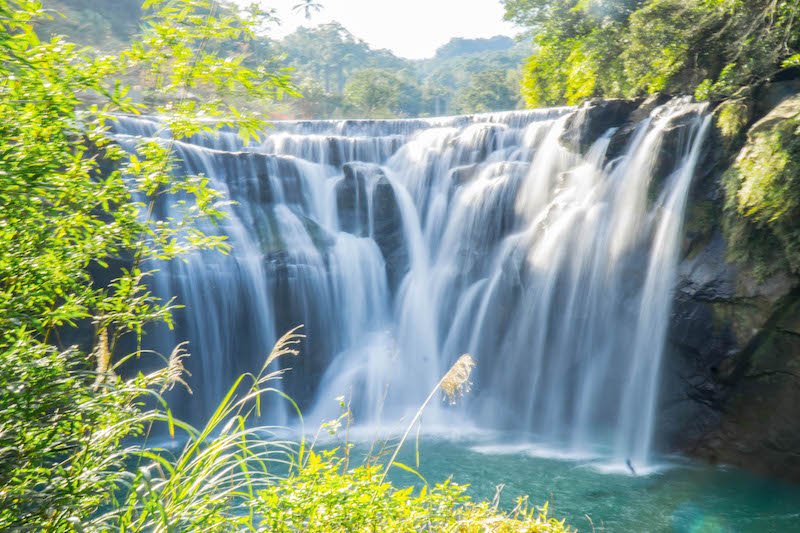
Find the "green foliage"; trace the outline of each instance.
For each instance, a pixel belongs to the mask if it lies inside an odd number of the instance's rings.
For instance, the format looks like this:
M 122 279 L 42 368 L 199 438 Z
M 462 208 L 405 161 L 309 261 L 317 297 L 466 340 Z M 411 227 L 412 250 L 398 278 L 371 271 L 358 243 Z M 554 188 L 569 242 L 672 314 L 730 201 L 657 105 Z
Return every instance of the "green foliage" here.
M 437 60 L 441 60 L 468 55 L 498 51 L 504 51 L 510 49 L 514 46 L 514 41 L 510 37 L 502 36 L 495 36 L 495 37 L 483 39 L 476 39 L 454 38 L 444 45 L 438 48 L 435 56 Z
M 724 176 L 727 215 L 725 226 L 734 259 L 750 263 L 764 276 L 783 268 L 795 273 L 800 272 L 800 232 L 796 224 L 800 217 L 800 117 L 795 108 L 795 116 L 766 126 L 751 134 L 750 139 L 734 165 Z
M 454 39 L 439 49 L 435 58 L 415 62 L 399 58 L 387 50 L 374 50 L 335 22 L 314 28 L 300 28 L 275 45 L 286 52 L 286 62 L 296 67 L 304 99 L 293 104 L 294 111 L 303 117 L 324 118 L 334 116 L 352 116 L 382 118 L 397 116 L 441 115 L 450 112 L 461 112 L 455 100 L 460 92 L 468 92 L 474 76 L 484 72 L 496 70 L 517 70 L 526 52 L 525 47 L 515 47 L 513 41 L 505 36 L 488 39 Z M 503 100 L 510 103 L 504 109 L 514 108 L 519 92 L 518 84 L 513 82 L 502 88 Z M 482 108 L 499 109 L 495 103 L 482 101 Z M 514 97 L 503 98 L 509 90 L 514 93 Z
M 166 450 L 141 451 L 142 462 L 123 501 L 87 524 L 90 528 L 141 531 L 230 531 L 234 530 L 290 532 L 411 532 L 422 531 L 562 533 L 568 531 L 562 522 L 547 517 L 547 507 L 537 509 L 530 507 L 525 499 L 519 500 L 515 509 L 507 514 L 485 502 L 475 503 L 465 494 L 466 488 L 447 481 L 434 486 L 399 488 L 385 481 L 384 467 L 376 456 L 370 456 L 360 465 L 351 468 L 350 445 L 347 441 L 342 448 L 320 452 L 314 450 L 317 440 L 284 441 L 274 437 L 274 428 L 256 428 L 253 424 L 263 402 L 278 393 L 270 384 L 281 376 L 266 370 L 277 358 L 296 355 L 294 347 L 302 337 L 291 331 L 278 342 L 257 376 L 244 376 L 233 385 L 205 427 L 201 431 L 176 422 L 189 438 L 176 457 Z M 343 416 L 321 427 L 334 437 L 344 423 L 349 424 L 350 413 L 342 400 Z M 407 471 L 413 470 L 392 460 L 388 463 Z
M 321 83 L 327 94 L 342 94 L 350 75 L 359 70 L 366 68 L 375 68 L 400 67 L 402 62 L 387 52 L 374 54 L 367 44 L 354 36 L 346 29 L 338 23 L 329 23 L 313 28 L 302 27 L 282 40 L 279 46 L 285 52 L 287 64 L 291 65 L 297 69 L 297 74 L 300 79 L 313 79 Z
M 434 115 L 462 112 L 463 107 L 459 102 L 465 93 L 474 92 L 478 77 L 487 72 L 507 72 L 506 83 L 496 86 L 505 95 L 510 91 L 515 96 L 504 98 L 508 107 L 498 108 L 493 95 L 483 92 L 485 98 L 479 98 L 476 105 L 466 105 L 468 110 L 476 109 L 507 110 L 514 109 L 520 98 L 520 91 L 518 77 L 519 67 L 531 49 L 523 43 L 517 44 L 510 48 L 493 50 L 485 48 L 478 52 L 454 54 L 460 47 L 453 47 L 449 44 L 442 47 L 446 51 L 432 59 L 420 61 L 417 66 L 423 85 L 424 113 Z M 493 42 L 505 42 L 502 40 L 484 39 L 486 40 L 466 40 L 467 49 L 473 49 L 479 41 L 483 47 L 490 47 Z M 487 82 L 495 76 L 488 75 Z M 452 42 L 460 42 L 456 38 Z
M 751 110 L 750 106 L 745 98 L 738 98 L 728 100 L 719 105 L 715 111 L 715 124 L 725 143 L 729 147 L 741 139 L 745 132 L 750 120 Z
M 369 117 L 384 118 L 399 115 L 415 115 L 420 97 L 419 90 L 414 83 L 391 71 L 382 69 L 365 69 L 357 72 L 350 78 L 344 90 L 344 101 L 355 109 Z
M 129 481 L 124 467 L 130 455 L 122 442 L 165 414 L 140 410 L 145 400 L 159 402 L 159 393 L 180 380 L 180 352 L 173 353 L 163 371 L 122 381 L 113 371 L 120 362 L 143 353 L 117 353 L 122 338 L 129 337 L 135 347 L 147 322 L 170 322 L 171 303 L 154 298 L 145 282 L 153 265 L 198 248 L 226 249 L 222 239 L 197 232 L 195 221 L 220 218 L 223 200 L 202 175 L 175 178 L 170 143 L 145 142 L 130 156 L 110 140 L 108 125 L 116 113 L 152 112 L 171 116 L 167 122 L 177 137 L 212 129 L 207 117 L 241 127 L 246 134 L 262 128 L 264 121 L 222 101 L 232 94 L 266 99 L 291 88 L 285 75 L 242 67 L 243 54 L 220 57 L 213 48 L 220 39 L 248 39 L 250 21 L 219 12 L 211 0 L 151 1 L 142 40 L 120 55 L 95 55 L 57 38 L 42 42 L 34 31 L 33 21 L 46 16 L 39 1 L 0 0 L 0 134 L 0 391 L 0 529 L 71 530 L 103 506 Z M 149 107 L 132 102 L 119 78 L 133 70 L 147 79 L 154 103 Z M 174 202 L 182 215 L 172 221 L 151 217 L 156 202 Z M 95 347 L 88 354 L 68 345 L 77 342 Z M 123 270 L 111 264 L 128 264 Z
M 345 442 L 344 447 L 319 453 L 314 450 L 315 441 L 283 441 L 274 437 L 274 428 L 253 427 L 263 402 L 278 393 L 270 384 L 282 375 L 265 370 L 278 358 L 296 355 L 294 348 L 302 336 L 291 331 L 277 343 L 258 375 L 245 375 L 233 384 L 206 426 L 199 430 L 166 416 L 162 417 L 173 431 L 177 428 L 186 435 L 186 442 L 177 454 L 158 448 L 126 450 L 127 457 L 136 459 L 137 468 L 124 473 L 110 472 L 126 480 L 120 498 L 99 513 L 91 515 L 72 510 L 73 521 L 87 531 L 232 531 L 237 530 L 327 532 L 376 531 L 567 532 L 563 523 L 547 517 L 547 506 L 537 510 L 520 498 L 514 510 L 506 514 L 486 502 L 475 503 L 465 494 L 466 488 L 447 481 L 433 487 L 399 489 L 384 481 L 383 467 L 376 457 L 369 456 L 360 466 L 350 467 L 350 444 Z M 350 417 L 343 402 L 343 416 L 322 426 L 333 436 Z M 406 471 L 412 469 L 395 462 Z
M 519 100 L 518 89 L 519 82 L 514 71 L 494 70 L 487 70 L 473 75 L 468 86 L 457 93 L 451 109 L 457 113 L 464 114 L 511 110 L 516 108 Z
M 302 337 L 292 330 L 278 341 L 257 375 L 245 374 L 234 382 L 204 427 L 198 429 L 166 416 L 170 433 L 174 436 L 176 427 L 187 439 L 177 454 L 154 447 L 133 450 L 130 456 L 136 458 L 138 468 L 129 475 L 130 480 L 120 499 L 86 524 L 92 529 L 102 531 L 116 529 L 122 531 L 225 531 L 252 530 L 255 519 L 253 511 L 257 505 L 256 492 L 282 480 L 288 468 L 296 468 L 296 458 L 304 455 L 304 446 L 274 439 L 272 429 L 255 426 L 265 394 L 280 394 L 270 385 L 281 376 L 281 371 L 270 372 L 266 369 L 279 358 L 297 355 L 295 347 Z
M 86 371 L 85 359 L 72 350 L 64 352 L 32 341 L 21 333 L 17 341 L 5 347 L 0 358 L 0 422 L 3 428 L 0 441 L 0 529 L 7 530 L 16 527 L 50 530 L 65 529 L 71 524 L 78 524 L 108 500 L 126 476 L 124 466 L 125 451 L 121 444 L 122 437 L 141 434 L 146 418 L 136 406 L 137 399 L 143 395 L 149 380 L 141 378 L 125 384 L 110 375 L 100 383 L 95 375 Z
M 515 44 L 511 38 L 500 36 L 484 39 L 455 38 L 441 47 L 434 58 L 416 61 L 399 58 L 387 50 L 375 50 L 335 22 L 311 28 L 302 27 L 280 40 L 272 40 L 265 34 L 276 21 L 273 11 L 261 12 L 246 43 L 248 54 L 242 63 L 255 70 L 260 67 L 272 72 L 280 72 L 282 68 L 291 67 L 303 97 L 279 104 L 238 98 L 234 99 L 243 108 L 266 109 L 281 117 L 313 118 L 419 116 L 454 113 L 457 95 L 468 90 L 474 76 L 482 72 L 496 70 L 517 71 L 530 50 L 527 44 Z M 92 46 L 100 50 L 120 50 L 137 36 L 142 19 L 141 0 L 122 0 L 113 4 L 102 0 L 50 0 L 53 8 L 69 15 L 38 23 L 37 30 L 40 35 L 63 34 L 78 43 Z M 366 69 L 377 69 L 391 73 L 391 80 L 402 79 L 398 105 L 370 110 L 359 105 L 355 106 L 344 98 L 345 88 L 357 73 Z M 240 38 L 233 37 L 216 42 L 215 50 L 223 54 L 238 54 L 243 46 Z M 311 13 L 318 10 L 320 3 L 302 1 L 295 6 L 298 11 Z M 124 78 L 132 85 L 148 85 L 135 71 L 128 71 Z M 508 109 L 513 108 L 519 95 L 519 84 L 512 81 L 510 87 L 516 97 Z M 223 3 L 219 6 L 220 12 L 235 16 L 237 11 Z M 488 109 L 497 107 L 487 100 L 479 107 Z M 194 99 L 201 99 L 205 96 L 201 93 Z M 147 98 L 156 98 L 148 91 Z
M 657 92 L 692 93 L 703 99 L 729 97 L 740 87 L 768 77 L 782 65 L 792 65 L 800 48 L 800 33 L 796 28 L 800 17 L 800 4 L 790 0 L 505 0 L 506 18 L 528 27 L 535 36 L 535 50 L 524 69 L 522 90 L 528 104 L 532 106 L 579 102 L 592 96 L 633 97 Z
M 590 97 L 621 92 L 619 81 L 622 30 L 630 5 L 635 3 L 630 0 L 605 2 L 599 7 L 596 2 L 569 0 L 546 1 L 542 0 L 521 1 L 505 2 L 507 18 L 530 26 L 535 35 L 535 48 L 523 71 L 522 92 L 529 106 L 537 106 L 568 103 L 573 104 Z
M 266 531 L 287 532 L 303 531 L 310 533 L 388 532 L 409 533 L 425 531 L 480 532 L 563 532 L 568 530 L 562 522 L 547 517 L 547 507 L 537 510 L 529 507 L 523 499 L 511 513 L 505 514 L 487 503 L 474 503 L 465 494 L 466 487 L 448 481 L 416 491 L 412 488 L 398 489 L 382 480 L 380 465 L 367 463 L 351 469 L 339 449 L 318 454 L 310 450 L 301 467 L 282 481 L 258 493 L 259 528 Z

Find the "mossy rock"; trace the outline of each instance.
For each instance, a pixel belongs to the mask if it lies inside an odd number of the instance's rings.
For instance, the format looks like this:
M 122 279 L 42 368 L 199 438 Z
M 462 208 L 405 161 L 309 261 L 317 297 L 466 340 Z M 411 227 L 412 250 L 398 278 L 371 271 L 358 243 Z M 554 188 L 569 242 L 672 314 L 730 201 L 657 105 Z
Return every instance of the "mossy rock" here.
M 686 257 L 691 258 L 701 251 L 708 243 L 712 237 L 717 226 L 719 215 L 719 207 L 716 202 L 709 200 L 700 200 L 690 204 L 687 208 L 685 227 L 685 244 L 684 249 Z
M 744 139 L 747 131 L 747 126 L 751 123 L 753 112 L 753 104 L 751 99 L 744 95 L 743 97 L 726 100 L 715 109 L 713 115 L 715 129 L 719 135 L 722 146 L 727 153 L 739 146 Z
M 254 226 L 251 230 L 255 232 L 261 251 L 265 257 L 272 257 L 279 256 L 288 250 L 289 246 L 285 239 L 281 234 L 276 215 L 273 209 L 265 209 L 254 220 Z M 324 228 L 312 219 L 300 213 L 295 212 L 295 214 L 304 227 L 314 246 L 320 253 L 324 253 L 334 244 L 334 237 Z
M 732 260 L 752 264 L 762 275 L 767 276 L 781 269 L 787 269 L 795 274 L 800 273 L 800 94 L 786 99 L 749 130 L 746 143 L 733 165 L 723 176 L 726 213 L 724 224 Z

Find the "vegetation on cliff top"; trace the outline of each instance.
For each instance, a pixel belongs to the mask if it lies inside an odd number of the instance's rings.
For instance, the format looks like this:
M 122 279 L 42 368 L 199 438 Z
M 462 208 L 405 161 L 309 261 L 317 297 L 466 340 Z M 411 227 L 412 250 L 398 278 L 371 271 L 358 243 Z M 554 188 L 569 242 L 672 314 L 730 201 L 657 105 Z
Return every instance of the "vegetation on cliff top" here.
M 507 18 L 529 29 L 536 48 L 523 69 L 522 92 L 529 106 L 575 104 L 592 97 L 633 98 L 655 93 L 694 94 L 697 99 L 723 101 L 715 112 L 721 158 L 727 165 L 741 148 L 742 153 L 724 176 L 725 208 L 724 226 L 731 259 L 754 267 L 761 277 L 779 271 L 800 273 L 800 154 L 797 117 L 785 116 L 746 135 L 754 118 L 754 87 L 768 80 L 784 68 L 800 67 L 800 2 L 789 0 L 504 0 Z
M 792 0 L 505 0 L 506 18 L 530 29 L 537 47 L 525 66 L 522 91 L 528 105 L 535 106 L 575 103 L 590 97 L 634 97 L 660 92 L 675 94 L 696 94 L 701 99 L 729 97 L 740 87 L 767 78 L 784 64 L 796 63 L 800 49 L 800 4 Z

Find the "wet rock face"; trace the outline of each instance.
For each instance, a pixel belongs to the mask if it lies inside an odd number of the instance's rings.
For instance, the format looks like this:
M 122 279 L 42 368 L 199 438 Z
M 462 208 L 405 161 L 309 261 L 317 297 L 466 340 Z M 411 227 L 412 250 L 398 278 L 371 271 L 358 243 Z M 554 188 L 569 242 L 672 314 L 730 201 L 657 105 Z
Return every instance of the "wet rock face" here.
M 409 253 L 403 230 L 403 223 L 401 214 L 393 187 L 385 176 L 381 176 L 378 181 L 373 191 L 373 205 L 372 218 L 373 237 L 380 249 L 386 263 L 387 277 L 390 288 L 394 293 L 409 270 Z
M 639 102 L 631 100 L 604 100 L 602 101 L 592 101 L 588 102 L 568 118 L 565 127 L 565 131 L 560 140 L 563 145 L 569 149 L 584 155 L 598 138 L 611 128 L 620 127 L 627 123 L 632 113 L 639 107 Z
M 606 161 L 614 160 L 625 152 L 638 126 L 653 113 L 656 108 L 670 100 L 668 95 L 654 95 L 644 100 L 609 100 L 588 102 L 567 119 L 565 130 L 560 139 L 561 143 L 567 148 L 575 152 L 585 154 L 596 140 L 611 129 L 616 129 L 611 137 L 606 154 Z M 664 180 L 674 171 L 677 163 L 685 155 L 680 151 L 687 143 L 687 137 L 697 116 L 695 112 L 688 112 L 673 118 L 665 128 L 665 133 L 655 156 L 652 185 L 652 190 L 660 190 Z
M 315 265 L 305 264 L 294 259 L 285 250 L 275 252 L 267 256 L 265 260 L 274 308 L 280 311 L 275 314 L 275 331 L 286 332 L 303 324 L 304 337 L 298 347 L 304 354 L 314 354 L 314 357 L 295 357 L 285 363 L 293 369 L 281 378 L 286 393 L 296 400 L 301 408 L 310 408 L 314 385 L 322 376 L 326 368 L 326 361 L 335 354 L 337 347 L 337 323 L 320 307 L 312 305 L 314 295 L 308 280 L 317 278 L 321 273 L 315 269 Z
M 657 94 L 649 97 L 633 110 L 625 122 L 620 124 L 618 129 L 613 135 L 610 141 L 606 154 L 606 160 L 609 161 L 621 156 L 625 151 L 636 129 L 636 126 L 649 117 L 653 110 L 657 107 L 667 103 L 670 99 L 669 95 Z
M 796 454 L 800 447 L 800 419 L 795 410 L 800 398 L 800 287 L 797 279 L 784 275 L 778 275 L 766 280 L 758 280 L 751 270 L 725 262 L 725 240 L 718 232 L 702 251 L 681 263 L 669 336 L 672 358 L 671 383 L 664 389 L 666 438 L 672 445 L 714 462 L 728 463 L 781 477 L 800 480 L 800 461 Z
M 686 231 L 686 256 L 680 264 L 668 340 L 672 357 L 668 358 L 663 398 L 664 439 L 671 445 L 713 462 L 732 464 L 774 476 L 800 481 L 800 296 L 800 279 L 786 271 L 776 271 L 765 279 L 748 264 L 730 262 L 729 243 L 720 227 L 724 198 L 720 178 L 741 148 L 747 151 L 746 137 L 735 132 L 726 136 L 717 122 L 717 131 L 711 136 L 705 174 L 697 177 L 690 205 Z M 763 108 L 766 104 L 740 98 L 733 103 L 745 111 L 751 132 L 763 126 L 770 116 L 781 121 L 775 113 L 749 115 L 749 110 Z M 786 86 L 760 89 L 763 94 L 784 94 Z M 776 111 L 786 100 L 775 97 Z
M 669 124 L 665 127 L 665 133 L 661 142 L 658 148 L 658 152 L 655 156 L 655 160 L 652 185 L 654 189 L 659 189 L 663 182 L 670 174 L 676 170 L 676 166 L 685 154 L 681 152 L 682 147 L 687 146 L 687 138 L 691 133 L 691 127 L 698 114 L 692 112 L 688 112 L 672 119 Z
M 336 196 L 340 230 L 362 237 L 367 236 L 368 232 L 368 213 L 367 180 L 382 172 L 377 165 L 369 165 L 357 163 L 348 163 L 343 166 L 344 178 L 336 184 Z
M 391 290 L 396 290 L 409 268 L 409 256 L 404 234 L 402 216 L 393 187 L 378 165 L 358 163 L 348 163 L 343 166 L 344 177 L 336 186 L 337 206 L 340 226 L 342 230 L 360 237 L 370 237 L 375 240 L 386 262 L 387 277 Z

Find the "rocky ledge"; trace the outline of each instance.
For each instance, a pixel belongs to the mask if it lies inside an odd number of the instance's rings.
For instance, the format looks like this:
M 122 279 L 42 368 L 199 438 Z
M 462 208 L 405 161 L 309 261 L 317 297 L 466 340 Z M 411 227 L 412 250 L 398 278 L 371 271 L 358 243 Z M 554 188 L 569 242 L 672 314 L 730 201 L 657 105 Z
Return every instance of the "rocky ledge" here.
M 752 176 L 739 176 L 740 191 L 731 190 L 731 171 L 760 172 L 759 142 L 779 134 L 800 136 L 800 74 L 791 72 L 778 75 L 772 82 L 744 90 L 731 99 L 713 104 L 714 125 L 688 205 L 683 258 L 679 266 L 662 386 L 660 437 L 670 450 L 678 450 L 715 463 L 730 464 L 780 478 L 800 481 L 800 281 L 796 258 L 800 256 L 800 212 L 780 212 L 786 222 L 778 228 L 769 218 L 755 225 L 735 205 L 742 187 L 764 186 Z M 643 101 L 590 101 L 571 117 L 561 143 L 575 152 L 585 152 L 595 139 L 614 127 L 607 159 L 617 158 L 627 143 L 637 122 L 670 97 L 658 95 Z M 669 173 L 675 162 L 669 139 L 679 139 L 685 124 L 680 119 L 670 126 L 662 152 L 656 156 L 656 179 Z M 800 198 L 800 177 L 793 181 L 783 176 L 781 193 Z

